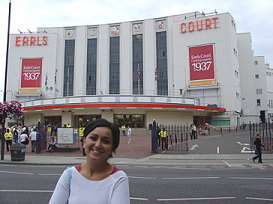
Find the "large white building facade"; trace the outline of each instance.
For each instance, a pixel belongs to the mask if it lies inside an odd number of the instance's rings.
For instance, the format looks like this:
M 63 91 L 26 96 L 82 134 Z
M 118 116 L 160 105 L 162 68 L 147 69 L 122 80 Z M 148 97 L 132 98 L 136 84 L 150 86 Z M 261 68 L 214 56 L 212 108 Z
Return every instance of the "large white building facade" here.
M 36 124 L 39 120 L 48 123 L 55 123 L 62 125 L 69 123 L 76 127 L 94 119 L 103 118 L 122 124 L 126 124 L 133 127 L 146 128 L 155 119 L 158 123 L 173 124 L 193 124 L 202 125 L 208 123 L 217 126 L 234 126 L 239 125 L 243 122 L 259 122 L 261 118 L 268 119 L 268 101 L 271 101 L 270 111 L 271 117 L 273 112 L 272 95 L 272 90 L 267 90 L 268 85 L 265 80 L 260 83 L 255 78 L 257 70 L 253 61 L 260 61 L 259 66 L 264 66 L 259 76 L 267 78 L 271 69 L 265 66 L 264 59 L 254 60 L 250 34 L 237 34 L 235 21 L 229 13 L 218 14 L 214 13 L 207 15 L 197 12 L 152 19 L 109 24 L 63 27 L 48 27 L 38 28 L 36 33 L 12 34 L 10 38 L 10 48 L 8 65 L 8 82 L 7 89 L 13 94 L 7 94 L 9 100 L 15 99 L 23 103 L 24 111 L 24 125 Z M 260 98 L 260 106 L 256 106 Z M 262 93 L 257 90 L 262 89 Z

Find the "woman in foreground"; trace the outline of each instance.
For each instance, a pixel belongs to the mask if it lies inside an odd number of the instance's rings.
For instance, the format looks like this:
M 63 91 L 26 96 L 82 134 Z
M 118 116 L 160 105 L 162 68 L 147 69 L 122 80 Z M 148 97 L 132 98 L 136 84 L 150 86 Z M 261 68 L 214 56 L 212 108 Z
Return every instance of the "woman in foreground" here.
M 86 155 L 86 161 L 80 165 L 66 169 L 61 176 L 56 186 L 49 203 L 54 204 L 70 203 L 75 204 L 85 203 L 104 204 L 126 204 L 130 203 L 129 192 L 129 185 L 128 178 L 125 172 L 111 165 L 108 161 L 119 145 L 120 135 L 118 127 L 104 119 L 99 119 L 92 122 L 87 125 L 84 131 L 84 147 Z

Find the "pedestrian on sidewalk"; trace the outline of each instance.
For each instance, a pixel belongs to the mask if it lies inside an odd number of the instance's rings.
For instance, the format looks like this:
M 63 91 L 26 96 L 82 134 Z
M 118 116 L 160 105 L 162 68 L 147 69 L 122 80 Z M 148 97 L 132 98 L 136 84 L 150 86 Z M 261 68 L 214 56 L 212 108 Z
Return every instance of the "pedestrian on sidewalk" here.
M 191 141 L 193 139 L 197 139 L 197 129 L 194 123 L 193 125 L 192 123 L 191 128 Z
M 37 129 L 36 128 L 32 128 L 30 133 L 31 147 L 31 152 L 36 152 L 36 145 L 37 135 L 37 131 L 36 133 Z
M 81 127 L 79 129 L 79 137 L 81 142 L 82 148 L 83 157 L 84 156 L 86 156 L 85 151 L 83 147 L 84 135 L 84 130 L 85 128 L 82 124 Z
M 11 133 L 9 129 L 7 129 L 5 135 L 4 133 L 4 137 L 6 142 L 6 150 L 9 151 L 10 150 L 10 146 L 12 145 L 13 134 Z
M 108 159 L 112 157 L 113 154 L 119 145 L 120 137 L 120 132 L 118 127 L 104 119 L 99 119 L 94 121 L 93 121 L 87 125 L 84 131 L 84 147 L 86 154 L 86 161 L 80 165 L 69 168 L 64 171 L 58 181 L 49 203 L 49 204 L 70 203 L 113 203 L 130 204 L 129 191 L 129 183 L 128 178 L 124 171 L 120 170 L 108 162 Z
M 19 137 L 19 132 L 18 127 L 16 124 L 13 129 L 13 133 L 12 131 L 13 135 L 13 137 L 14 143 L 18 143 Z
M 256 137 L 253 144 L 255 145 L 255 151 L 256 157 L 255 155 L 252 159 L 254 163 L 257 158 L 258 158 L 258 163 L 262 163 L 262 147 L 263 147 L 265 146 L 261 143 L 261 139 L 260 134 L 258 131 L 256 134 Z
M 29 143 L 29 138 L 27 134 L 27 131 L 24 127 L 22 130 L 22 134 L 20 136 L 20 142 L 21 144 L 28 145 Z
M 129 125 L 127 128 L 128 144 L 131 142 L 131 135 L 132 131 Z
M 123 136 L 126 136 L 126 126 L 124 125 L 122 125 L 121 128 Z
M 162 145 L 162 151 L 164 151 L 168 149 L 167 140 L 167 132 L 164 127 L 160 132 L 161 141 Z

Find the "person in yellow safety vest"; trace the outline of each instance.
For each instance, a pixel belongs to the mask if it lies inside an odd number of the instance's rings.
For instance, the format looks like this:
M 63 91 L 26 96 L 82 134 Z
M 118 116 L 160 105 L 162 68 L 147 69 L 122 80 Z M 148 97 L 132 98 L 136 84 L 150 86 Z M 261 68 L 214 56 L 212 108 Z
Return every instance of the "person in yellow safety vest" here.
M 125 133 L 126 127 L 125 125 L 122 125 L 121 128 L 123 135 L 124 136 L 126 136 L 126 131 Z
M 50 124 L 47 128 L 47 133 L 51 133 L 52 132 L 52 128 Z
M 159 134 L 161 138 L 162 147 L 162 151 L 166 151 L 164 150 L 168 149 L 167 146 L 167 132 L 164 127 L 160 132 Z
M 85 127 L 80 127 L 79 130 L 79 137 L 83 137 L 84 135 L 84 131 Z
M 4 133 L 4 137 L 6 142 L 6 150 L 9 151 L 9 148 L 12 144 L 13 134 L 9 131 L 11 130 L 7 129 L 5 135 Z
M 84 133 L 85 127 L 80 127 L 79 130 L 79 135 L 82 146 L 83 154 L 83 156 L 86 156 L 85 151 L 83 147 L 83 143 L 84 141 L 83 136 L 84 138 Z
M 70 123 L 68 123 L 66 127 L 71 127 Z

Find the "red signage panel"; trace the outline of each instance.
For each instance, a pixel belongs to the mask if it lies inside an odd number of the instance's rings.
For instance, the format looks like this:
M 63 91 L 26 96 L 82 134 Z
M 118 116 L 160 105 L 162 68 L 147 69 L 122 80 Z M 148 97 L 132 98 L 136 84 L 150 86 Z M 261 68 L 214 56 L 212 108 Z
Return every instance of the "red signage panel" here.
M 207 45 L 203 46 L 191 47 L 189 49 L 189 54 L 190 74 L 190 79 L 191 81 L 196 80 L 213 79 L 215 78 L 214 69 L 214 62 L 213 49 L 213 45 Z
M 42 58 L 36 58 L 34 59 L 22 59 L 21 79 L 21 88 L 39 88 L 41 87 L 41 83 L 42 65 Z

